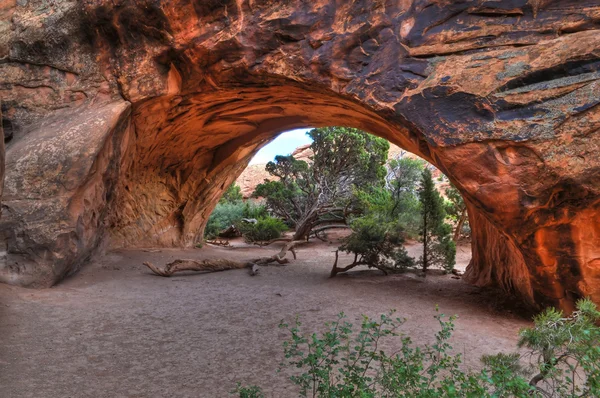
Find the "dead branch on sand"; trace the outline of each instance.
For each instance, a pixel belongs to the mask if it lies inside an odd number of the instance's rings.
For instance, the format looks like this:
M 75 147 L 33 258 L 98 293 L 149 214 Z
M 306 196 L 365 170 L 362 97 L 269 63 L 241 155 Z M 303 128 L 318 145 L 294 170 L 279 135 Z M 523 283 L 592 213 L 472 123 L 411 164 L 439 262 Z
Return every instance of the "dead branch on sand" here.
M 217 246 L 227 247 L 231 247 L 229 240 L 215 239 L 213 240 L 206 240 L 206 243 L 209 244 Z
M 250 268 L 251 275 L 256 275 L 258 269 L 257 265 L 267 265 L 271 263 L 276 262 L 281 265 L 289 263 L 289 259 L 286 257 L 288 251 L 292 253 L 294 260 L 296 256 L 295 246 L 306 241 L 291 241 L 285 244 L 279 252 L 271 256 L 259 258 L 244 262 L 225 259 L 208 259 L 204 260 L 182 259 L 177 259 L 165 265 L 165 268 L 160 268 L 149 262 L 142 263 L 147 266 L 154 274 L 165 277 L 169 277 L 177 272 L 187 271 L 210 272 L 217 272 L 234 269 Z
M 360 265 L 365 265 L 369 266 L 369 268 L 373 267 L 378 269 L 382 271 L 386 276 L 388 273 L 384 268 L 372 263 L 362 260 L 363 257 L 355 253 L 354 259 L 352 263 L 344 267 L 338 267 L 339 250 L 335 250 L 335 260 L 329 277 L 335 277 L 338 273 L 342 273 L 348 271 L 353 268 Z

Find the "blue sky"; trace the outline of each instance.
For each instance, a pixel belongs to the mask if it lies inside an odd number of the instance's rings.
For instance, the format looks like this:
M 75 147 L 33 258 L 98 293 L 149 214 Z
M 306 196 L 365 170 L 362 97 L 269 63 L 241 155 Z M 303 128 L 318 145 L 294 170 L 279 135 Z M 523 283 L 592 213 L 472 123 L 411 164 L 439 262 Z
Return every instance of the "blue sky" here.
M 293 152 L 298 146 L 311 143 L 312 141 L 305 133 L 312 129 L 298 129 L 285 132 L 279 135 L 279 136 L 264 147 L 254 156 L 250 162 L 250 164 L 263 164 L 273 160 L 276 155 L 287 155 Z

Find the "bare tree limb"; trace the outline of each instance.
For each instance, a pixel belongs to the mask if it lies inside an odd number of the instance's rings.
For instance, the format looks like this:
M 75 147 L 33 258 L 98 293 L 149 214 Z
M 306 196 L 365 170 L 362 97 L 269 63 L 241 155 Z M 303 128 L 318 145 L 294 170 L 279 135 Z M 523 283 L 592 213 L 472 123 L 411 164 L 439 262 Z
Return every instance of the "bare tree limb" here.
M 250 268 L 251 275 L 256 275 L 258 269 L 258 265 L 267 265 L 271 263 L 276 262 L 281 265 L 289 263 L 289 259 L 285 257 L 289 251 L 296 260 L 295 246 L 305 241 L 290 241 L 284 245 L 279 252 L 271 256 L 259 258 L 244 262 L 225 259 L 208 259 L 204 260 L 182 259 L 178 259 L 166 264 L 164 268 L 160 268 L 149 262 L 142 263 L 147 266 L 154 274 L 165 277 L 169 277 L 177 272 L 190 271 L 207 272 L 217 272 L 234 269 Z
M 169 263 L 162 269 L 149 262 L 142 263 L 147 266 L 154 274 L 161 276 L 168 277 L 177 272 L 188 271 L 211 272 L 216 272 L 234 269 L 246 268 L 248 263 L 245 263 L 237 261 L 222 259 L 200 260 L 184 259 L 178 259 Z

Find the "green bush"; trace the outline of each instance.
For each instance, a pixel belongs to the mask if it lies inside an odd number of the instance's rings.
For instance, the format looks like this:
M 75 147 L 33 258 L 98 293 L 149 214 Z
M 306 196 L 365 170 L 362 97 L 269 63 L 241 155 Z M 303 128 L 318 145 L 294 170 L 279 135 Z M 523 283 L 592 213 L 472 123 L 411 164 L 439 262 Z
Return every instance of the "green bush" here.
M 288 229 L 287 225 L 283 221 L 278 218 L 267 216 L 258 218 L 256 223 L 238 222 L 236 225 L 238 229 L 242 234 L 247 242 L 256 242 L 272 240 L 280 237 L 282 233 Z
M 447 398 L 560 397 L 600 397 L 600 313 L 590 300 L 581 300 L 577 305 L 577 311 L 567 317 L 552 308 L 534 318 L 534 327 L 521 330 L 519 346 L 531 350 L 524 355 L 516 353 L 491 355 L 482 357 L 483 369 L 478 372 L 463 371 L 461 354 L 453 354 L 450 342 L 454 328 L 455 317 L 446 318 L 443 314 L 435 314 L 440 327 L 432 345 L 415 346 L 410 338 L 398 332 L 405 320 L 392 317 L 393 312 L 374 319 L 364 316 L 357 332 L 342 312 L 334 322 L 326 323 L 322 333 L 304 333 L 298 317 L 292 326 L 282 322 L 280 326 L 289 332 L 290 337 L 283 345 L 285 360 L 281 365 L 297 371 L 290 379 L 299 389 L 300 397 L 344 398 L 357 397 Z M 390 338 L 399 338 L 400 348 L 390 355 L 381 348 Z M 248 387 L 254 395 L 240 395 L 240 397 L 260 397 L 261 391 L 256 387 Z
M 416 195 L 411 191 L 401 192 L 395 197 L 392 196 L 394 193 L 387 188 L 379 187 L 371 187 L 367 189 L 356 189 L 354 192 L 354 199 L 358 213 L 369 214 L 377 214 L 387 222 L 394 219 L 402 230 L 405 237 L 416 239 L 419 237 L 419 230 L 421 221 L 420 210 L 420 203 Z
M 249 202 L 244 203 L 240 201 L 225 201 L 223 202 L 219 202 L 209 217 L 205 231 L 205 238 L 210 239 L 216 238 L 220 232 L 228 228 L 232 225 L 240 226 L 242 218 L 253 218 L 257 219 L 261 218 L 268 217 L 267 211 L 265 205 L 256 204 Z
M 255 203 L 249 201 L 245 203 L 243 213 L 244 218 L 255 219 L 263 218 L 269 216 L 266 206 L 261 204 Z
M 389 222 L 379 215 L 375 214 L 369 214 L 355 219 L 350 224 L 352 232 L 349 236 L 344 239 L 343 244 L 338 248 L 342 251 L 356 255 L 356 264 L 364 264 L 386 271 L 400 270 L 409 267 L 413 266 L 414 262 L 408 255 L 403 245 L 404 241 L 404 232 L 401 225 L 397 223 Z
M 256 386 L 249 386 L 245 387 L 240 384 L 242 383 L 237 383 L 236 389 L 231 393 L 238 394 L 240 398 L 265 398 L 265 397 L 260 388 Z
M 217 237 L 219 233 L 230 226 L 239 222 L 244 216 L 245 205 L 241 202 L 237 202 L 233 203 L 229 202 L 219 202 L 209 217 L 205 230 L 205 237 L 209 239 L 213 239 Z

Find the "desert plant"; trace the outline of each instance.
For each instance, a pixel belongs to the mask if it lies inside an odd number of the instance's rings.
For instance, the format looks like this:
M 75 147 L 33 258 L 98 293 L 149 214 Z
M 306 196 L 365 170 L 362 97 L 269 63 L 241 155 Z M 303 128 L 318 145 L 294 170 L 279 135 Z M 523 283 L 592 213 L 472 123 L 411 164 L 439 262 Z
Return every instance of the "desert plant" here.
M 423 254 L 419 260 L 419 264 L 425 273 L 432 266 L 440 266 L 448 272 L 454 268 L 456 252 L 456 247 L 450 236 L 451 227 L 444 222 L 445 214 L 443 206 L 443 201 L 433 182 L 432 175 L 429 169 L 425 168 L 422 173 L 421 185 L 418 191 L 419 199 L 421 206 L 421 238 L 423 245 Z
M 529 384 L 544 396 L 569 397 L 600 397 L 600 328 L 598 324 L 600 320 L 600 313 L 594 303 L 590 299 L 578 301 L 575 311 L 567 317 L 562 312 L 552 308 L 547 309 L 534 318 L 535 327 L 521 330 L 518 346 L 529 350 L 526 356 L 532 363 L 535 373 L 531 379 Z
M 244 211 L 245 205 L 241 202 L 222 202 L 224 203 L 219 202 L 209 217 L 204 234 L 206 238 L 213 239 L 217 237 L 220 232 L 240 221 L 244 216 Z
M 367 214 L 352 221 L 350 225 L 352 230 L 351 234 L 345 238 L 338 250 L 355 255 L 352 263 L 343 267 L 338 267 L 338 254 L 336 250 L 336 258 L 331 273 L 331 277 L 341 272 L 345 272 L 359 265 L 365 265 L 379 269 L 386 273 L 392 270 L 400 270 L 411 266 L 415 263 L 408 255 L 403 245 L 404 241 L 402 228 L 396 223 L 388 221 L 379 214 Z
M 334 218 L 338 222 L 344 222 L 351 199 L 354 186 L 382 185 L 385 174 L 384 165 L 389 147 L 389 142 L 354 128 L 334 127 L 312 129 L 307 133 L 313 141 L 310 147 L 313 153 L 309 162 L 298 160 L 291 156 L 277 156 L 274 162 L 267 163 L 266 170 L 278 180 L 267 180 L 257 186 L 253 196 L 265 198 L 269 210 L 295 227 L 295 233 L 291 240 L 300 240 L 306 238 L 316 226 L 331 222 Z
M 260 242 L 269 241 L 281 237 L 281 234 L 289 228 L 287 226 L 283 221 L 278 218 L 267 216 L 258 218 L 255 223 L 241 221 L 236 224 L 236 226 L 244 238 L 248 242 Z
M 220 233 L 233 225 L 238 226 L 243 218 L 259 219 L 260 218 L 268 217 L 268 213 L 266 207 L 260 204 L 256 204 L 249 202 L 244 203 L 236 200 L 231 201 L 228 200 L 224 201 L 220 201 L 210 215 L 205 228 L 204 236 L 208 239 L 215 239 Z
M 242 383 L 237 383 L 237 385 L 236 389 L 231 393 L 236 394 L 241 398 L 263 398 L 265 397 L 260 388 L 256 386 L 247 386 L 245 387 L 240 384 Z
M 440 326 L 432 345 L 415 346 L 410 338 L 398 332 L 405 320 L 393 317 L 393 311 L 374 320 L 364 315 L 358 332 L 342 312 L 334 321 L 326 323 L 321 333 L 303 333 L 298 316 L 292 325 L 282 322 L 280 327 L 289 331 L 291 337 L 282 344 L 285 358 L 281 366 L 298 370 L 290 379 L 299 389 L 300 396 L 329 398 L 346 397 L 460 398 L 559 397 L 600 397 L 600 313 L 592 301 L 586 299 L 578 302 L 576 311 L 569 317 L 554 309 L 548 309 L 534 318 L 534 327 L 523 329 L 520 333 L 519 347 L 531 350 L 524 355 L 516 353 L 489 355 L 482 358 L 483 369 L 478 372 L 467 372 L 462 369 L 461 354 L 454 354 L 450 343 L 456 317 L 447 318 L 438 312 L 435 316 Z M 390 356 L 380 347 L 391 338 L 399 338 L 400 348 Z M 531 359 L 528 367 L 526 359 Z
M 243 216 L 244 218 L 253 219 L 258 219 L 263 217 L 270 216 L 265 205 L 249 201 L 244 203 Z

